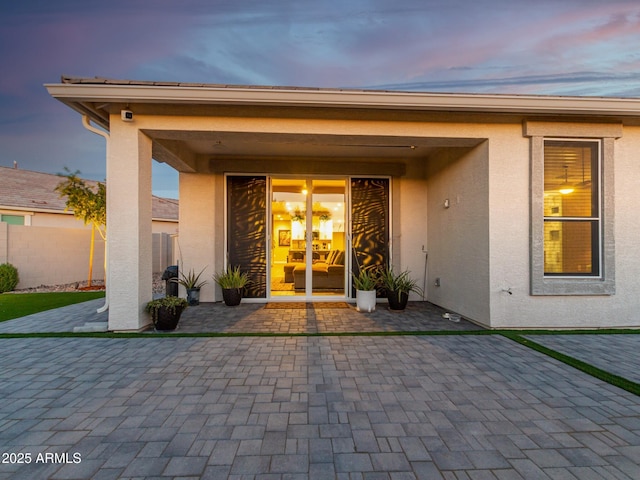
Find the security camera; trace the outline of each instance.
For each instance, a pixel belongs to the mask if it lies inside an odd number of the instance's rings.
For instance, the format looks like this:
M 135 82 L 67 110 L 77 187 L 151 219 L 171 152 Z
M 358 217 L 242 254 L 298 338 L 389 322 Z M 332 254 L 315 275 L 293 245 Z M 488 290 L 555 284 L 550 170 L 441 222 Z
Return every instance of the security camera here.
M 128 122 L 132 122 L 133 120 L 133 112 L 129 110 L 122 110 L 121 113 L 121 117 L 123 121 Z

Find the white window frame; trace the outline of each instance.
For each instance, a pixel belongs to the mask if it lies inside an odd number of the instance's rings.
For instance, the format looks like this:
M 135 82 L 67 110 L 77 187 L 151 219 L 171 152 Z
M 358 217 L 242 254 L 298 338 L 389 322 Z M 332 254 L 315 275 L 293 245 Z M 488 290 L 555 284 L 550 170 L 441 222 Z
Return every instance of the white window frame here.
M 602 278 L 603 266 L 602 231 L 602 193 L 600 173 L 602 170 L 602 142 L 598 139 L 577 139 L 555 138 L 544 138 L 544 146 L 548 143 L 555 142 L 573 143 L 577 146 L 586 145 L 596 145 L 596 154 L 597 158 L 596 165 L 597 174 L 595 183 L 597 199 L 597 210 L 594 215 L 587 217 L 553 216 L 544 216 L 543 221 L 572 222 L 570 221 L 597 222 L 597 243 L 594 247 L 597 251 L 597 274 L 553 274 L 545 273 L 545 278 L 565 278 L 569 279 L 584 278 L 590 278 L 595 279 Z

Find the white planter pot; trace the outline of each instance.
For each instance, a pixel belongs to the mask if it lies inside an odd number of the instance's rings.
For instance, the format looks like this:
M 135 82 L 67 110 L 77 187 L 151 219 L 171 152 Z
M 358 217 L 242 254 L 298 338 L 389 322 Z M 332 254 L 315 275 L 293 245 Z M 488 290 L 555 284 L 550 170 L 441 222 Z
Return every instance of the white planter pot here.
M 368 291 L 356 290 L 356 307 L 357 311 L 362 312 L 374 312 L 376 305 L 376 291 L 374 290 Z

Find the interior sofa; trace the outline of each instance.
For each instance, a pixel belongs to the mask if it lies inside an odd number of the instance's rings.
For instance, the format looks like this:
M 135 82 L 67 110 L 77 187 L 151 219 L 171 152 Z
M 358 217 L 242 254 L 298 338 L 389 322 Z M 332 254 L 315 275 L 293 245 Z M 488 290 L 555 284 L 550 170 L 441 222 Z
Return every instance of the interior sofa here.
M 312 284 L 314 289 L 344 289 L 345 261 L 345 251 L 333 250 L 328 255 L 326 261 L 322 262 L 316 262 L 312 264 Z M 295 290 L 305 289 L 306 264 L 302 263 L 297 263 L 292 270 L 294 285 Z

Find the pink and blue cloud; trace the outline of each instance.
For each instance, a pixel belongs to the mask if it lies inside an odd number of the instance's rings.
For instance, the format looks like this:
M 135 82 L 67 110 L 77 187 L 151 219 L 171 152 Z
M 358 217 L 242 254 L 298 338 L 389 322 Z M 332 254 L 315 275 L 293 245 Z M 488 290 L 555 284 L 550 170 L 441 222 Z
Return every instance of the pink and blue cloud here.
M 615 96 L 640 96 L 640 4 L 635 0 L 538 0 L 534 2 L 507 0 L 405 0 L 331 0 L 322 2 L 298 0 L 153 0 L 113 0 L 108 2 L 23 0 L 0 5 L 0 137 L 1 165 L 10 165 L 16 159 L 23 168 L 60 172 L 65 165 L 96 177 L 103 176 L 104 153 L 102 142 L 83 130 L 77 115 L 51 99 L 41 85 L 58 81 L 61 74 L 127 79 L 179 81 L 233 84 L 282 85 L 436 91 Z

